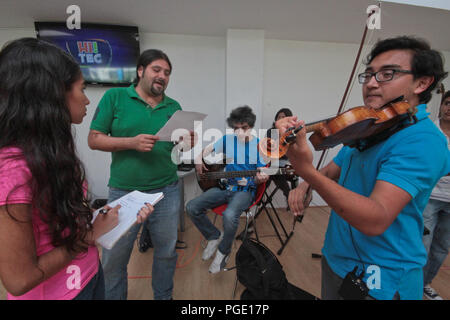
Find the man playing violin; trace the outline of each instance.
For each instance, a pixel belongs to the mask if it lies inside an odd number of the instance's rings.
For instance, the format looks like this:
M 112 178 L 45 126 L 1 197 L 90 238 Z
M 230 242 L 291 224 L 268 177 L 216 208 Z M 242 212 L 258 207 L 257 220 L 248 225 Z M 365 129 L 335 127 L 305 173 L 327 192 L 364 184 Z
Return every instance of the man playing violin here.
M 427 254 L 421 239 L 424 229 L 422 213 L 432 190 L 438 180 L 450 171 L 450 157 L 445 137 L 427 116 L 426 105 L 431 99 L 431 92 L 447 74 L 444 70 L 441 54 L 431 48 L 424 40 L 404 36 L 379 41 L 367 57 L 366 70 L 358 76 L 362 89 L 364 103 L 367 107 L 378 109 L 401 95 L 413 107 L 417 107 L 416 121 L 362 151 L 345 146 L 332 161 L 318 171 L 312 164 L 313 155 L 306 141 L 306 130 L 302 129 L 287 154 L 296 172 L 305 181 L 289 194 L 289 205 L 294 215 L 301 215 L 307 204 L 304 200 L 306 189 L 310 186 L 323 198 L 332 209 L 322 252 L 322 299 L 421 299 L 423 286 L 422 267 L 426 264 Z M 276 124 L 282 135 L 288 128 L 304 124 L 294 116 L 280 120 Z
M 216 253 L 215 257 L 209 268 L 209 272 L 217 273 L 225 267 L 238 226 L 241 213 L 251 205 L 255 196 L 257 184 L 263 183 L 268 180 L 268 175 L 262 172 L 258 172 L 255 177 L 249 177 L 229 178 L 225 189 L 214 187 L 209 189 L 201 195 L 187 203 L 186 210 L 193 222 L 208 242 L 202 256 L 202 260 L 208 260 Z M 223 153 L 227 160 L 225 171 L 239 171 L 254 170 L 265 165 L 258 151 L 258 140 L 251 132 L 257 117 L 247 105 L 233 109 L 226 123 L 234 130 L 234 134 L 227 134 L 213 144 L 206 147 L 195 162 L 197 174 L 201 174 L 207 169 L 202 160 L 212 153 Z M 206 215 L 207 209 L 211 209 L 226 203 L 228 208 L 223 212 L 223 232 L 219 231 L 211 222 Z

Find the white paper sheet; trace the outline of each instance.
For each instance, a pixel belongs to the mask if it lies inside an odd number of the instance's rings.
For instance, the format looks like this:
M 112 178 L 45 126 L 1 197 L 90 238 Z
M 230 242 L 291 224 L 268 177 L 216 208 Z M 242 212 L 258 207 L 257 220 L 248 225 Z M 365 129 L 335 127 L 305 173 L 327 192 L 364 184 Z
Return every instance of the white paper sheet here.
M 158 202 L 164 197 L 162 192 L 159 193 L 149 194 L 138 191 L 134 191 L 108 204 L 110 207 L 114 207 L 118 204 L 122 205 L 118 212 L 119 216 L 119 221 L 117 226 L 97 239 L 97 243 L 98 243 L 105 248 L 111 249 L 115 244 L 131 227 L 135 223 L 137 218 L 137 214 L 142 207 L 145 206 L 145 202 L 149 203 L 154 206 Z M 94 212 L 92 221 L 94 221 L 99 213 L 100 209 L 99 209 Z
M 180 136 L 187 131 L 194 131 L 194 121 L 200 122 L 205 119 L 207 115 L 202 113 L 177 110 L 171 117 L 167 122 L 156 134 L 160 139 L 160 141 L 177 141 Z

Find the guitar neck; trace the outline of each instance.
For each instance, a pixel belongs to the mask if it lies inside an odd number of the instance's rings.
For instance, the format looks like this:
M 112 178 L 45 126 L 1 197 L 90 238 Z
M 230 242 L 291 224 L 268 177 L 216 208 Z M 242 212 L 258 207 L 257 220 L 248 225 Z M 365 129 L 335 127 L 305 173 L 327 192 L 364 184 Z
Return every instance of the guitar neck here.
M 234 171 L 206 172 L 201 175 L 203 179 L 213 179 L 232 178 L 254 176 L 260 171 L 258 170 L 244 170 L 242 171 Z M 266 172 L 266 174 L 271 175 L 275 175 L 284 174 L 282 169 L 280 169 L 275 172 Z
M 215 179 L 228 178 L 232 178 L 250 176 L 256 176 L 258 170 L 246 170 L 242 171 L 233 171 L 225 172 L 227 171 L 219 172 L 210 172 L 204 173 L 206 179 Z

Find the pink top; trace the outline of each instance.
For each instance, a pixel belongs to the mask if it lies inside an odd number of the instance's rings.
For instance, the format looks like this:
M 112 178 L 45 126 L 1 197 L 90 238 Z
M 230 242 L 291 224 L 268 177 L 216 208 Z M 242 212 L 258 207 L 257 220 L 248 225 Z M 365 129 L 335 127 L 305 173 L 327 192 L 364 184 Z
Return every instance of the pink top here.
M 99 254 L 96 246 L 90 246 L 87 253 L 82 253 L 59 272 L 53 276 L 21 296 L 14 296 L 8 293 L 8 300 L 69 300 L 75 298 L 94 276 L 98 273 L 99 261 Z M 21 149 L 9 147 L 0 149 L 0 206 L 7 204 L 31 204 L 32 198 L 30 185 L 31 173 L 23 156 L 18 159 L 5 159 L 8 155 L 22 155 Z M 40 219 L 38 211 L 33 208 L 32 219 L 37 255 L 38 256 L 50 251 L 54 248 L 51 242 L 51 237 L 48 231 L 48 226 Z

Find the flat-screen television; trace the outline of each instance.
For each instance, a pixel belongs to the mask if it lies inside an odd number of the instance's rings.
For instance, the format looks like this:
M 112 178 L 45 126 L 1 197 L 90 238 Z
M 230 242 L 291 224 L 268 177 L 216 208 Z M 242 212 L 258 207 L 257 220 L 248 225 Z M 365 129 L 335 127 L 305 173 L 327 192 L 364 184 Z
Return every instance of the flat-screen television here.
M 35 22 L 35 26 L 37 38 L 50 42 L 68 52 L 80 65 L 86 83 L 91 84 L 114 86 L 128 86 L 133 82 L 136 76 L 136 64 L 140 53 L 138 28 L 134 26 L 125 26 L 98 24 L 89 23 L 81 24 L 81 29 L 68 29 L 65 22 Z

